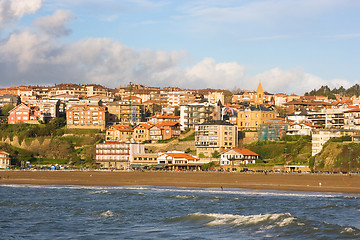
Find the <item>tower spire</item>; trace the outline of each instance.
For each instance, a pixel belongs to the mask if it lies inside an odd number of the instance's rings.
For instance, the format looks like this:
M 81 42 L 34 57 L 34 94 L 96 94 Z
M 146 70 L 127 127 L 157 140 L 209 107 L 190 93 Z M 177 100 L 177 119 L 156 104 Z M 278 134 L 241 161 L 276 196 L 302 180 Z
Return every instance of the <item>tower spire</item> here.
M 263 104 L 264 93 L 261 83 L 261 81 L 259 81 L 259 84 L 257 90 L 256 104 L 259 105 Z

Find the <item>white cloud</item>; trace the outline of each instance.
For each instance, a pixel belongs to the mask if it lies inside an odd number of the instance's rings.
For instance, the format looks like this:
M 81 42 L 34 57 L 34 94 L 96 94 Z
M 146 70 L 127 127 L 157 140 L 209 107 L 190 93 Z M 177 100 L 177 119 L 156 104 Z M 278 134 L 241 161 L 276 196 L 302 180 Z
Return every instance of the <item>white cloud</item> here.
M 151 86 L 177 86 L 185 88 L 209 88 L 231 89 L 235 86 L 245 89 L 256 89 L 258 82 L 262 82 L 264 90 L 275 93 L 279 92 L 300 94 L 323 85 L 327 85 L 332 88 L 341 86 L 348 87 L 352 85 L 349 81 L 341 79 L 334 79 L 327 81 L 317 76 L 307 73 L 302 69 L 295 69 L 285 70 L 278 68 L 274 68 L 252 77 L 245 76 L 245 67 L 235 62 L 229 62 L 217 63 L 213 58 L 206 58 L 190 67 L 182 68 L 190 60 L 187 51 L 177 51 L 169 52 L 148 50 L 150 49 L 137 50 L 124 45 L 115 40 L 104 38 L 90 38 L 68 44 L 59 44 L 56 39 L 46 34 L 35 34 L 29 30 L 25 31 L 11 34 L 7 41 L 0 43 L 0 58 L 1 86 L 10 86 L 22 84 L 50 84 L 67 82 L 80 83 L 98 83 L 110 87 L 118 87 L 129 82 L 139 83 Z
M 244 75 L 245 68 L 237 63 L 235 62 L 215 63 L 215 60 L 211 58 L 206 58 L 192 67 L 186 69 L 184 79 L 189 86 L 194 87 L 201 88 L 205 88 L 209 87 L 212 88 L 229 89 L 237 85 Z
M 55 37 L 59 37 L 63 36 L 70 35 L 72 31 L 66 26 L 68 25 L 70 20 L 75 19 L 75 17 L 70 11 L 64 10 L 58 10 L 52 15 L 39 18 L 34 22 L 34 25 L 47 34 Z
M 286 93 L 291 93 L 304 94 L 304 93 L 320 87 L 323 85 L 327 85 L 331 88 L 343 86 L 346 88 L 350 87 L 352 85 L 348 80 L 339 79 L 325 80 L 315 75 L 304 72 L 303 69 L 295 69 L 285 70 L 278 68 L 274 68 L 257 75 L 250 81 L 252 85 L 251 89 L 255 89 L 260 80 L 265 91 L 268 91 L 273 93 L 277 93 L 281 92 Z
M 5 24 L 15 20 L 19 19 L 26 14 L 30 14 L 34 13 L 39 10 L 42 6 L 43 0 L 0 0 L 0 27 Z

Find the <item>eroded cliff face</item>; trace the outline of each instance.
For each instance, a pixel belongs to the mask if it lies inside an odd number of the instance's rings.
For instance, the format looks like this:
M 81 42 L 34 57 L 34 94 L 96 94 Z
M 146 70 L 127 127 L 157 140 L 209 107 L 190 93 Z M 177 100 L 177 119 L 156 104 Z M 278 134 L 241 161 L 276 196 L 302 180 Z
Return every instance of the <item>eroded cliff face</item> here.
M 314 169 L 315 171 L 319 170 L 324 171 L 349 171 L 349 155 L 350 157 L 350 163 L 351 171 L 360 171 L 360 144 L 356 143 L 351 143 L 345 142 L 341 143 L 337 142 L 333 142 L 326 144 L 323 149 L 319 154 L 315 156 L 315 160 Z

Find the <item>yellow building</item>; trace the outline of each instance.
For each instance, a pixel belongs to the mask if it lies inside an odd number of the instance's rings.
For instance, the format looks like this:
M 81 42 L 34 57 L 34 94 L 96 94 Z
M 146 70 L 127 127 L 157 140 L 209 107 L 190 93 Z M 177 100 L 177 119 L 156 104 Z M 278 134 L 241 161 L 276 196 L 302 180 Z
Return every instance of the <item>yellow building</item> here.
M 140 123 L 134 128 L 133 137 L 136 142 L 142 142 L 150 140 L 150 129 L 153 125 L 152 124 L 144 123 Z
M 276 112 L 268 108 L 263 105 L 264 101 L 264 92 L 262 87 L 261 82 L 259 82 L 255 102 L 256 104 L 244 109 L 244 110 L 238 112 L 237 124 L 238 128 L 239 131 L 244 130 L 257 130 L 260 126 L 260 124 L 264 124 L 267 121 L 276 117 Z
M 127 125 L 116 125 L 109 127 L 106 131 L 106 141 L 113 140 L 117 141 L 121 141 L 125 142 L 130 140 L 133 136 L 133 129 L 131 126 Z
M 238 112 L 237 124 L 240 131 L 243 130 L 256 130 L 259 128 L 260 124 L 264 124 L 267 121 L 276 117 L 276 113 L 262 105 L 257 105 L 259 106 L 251 106 L 243 110 Z

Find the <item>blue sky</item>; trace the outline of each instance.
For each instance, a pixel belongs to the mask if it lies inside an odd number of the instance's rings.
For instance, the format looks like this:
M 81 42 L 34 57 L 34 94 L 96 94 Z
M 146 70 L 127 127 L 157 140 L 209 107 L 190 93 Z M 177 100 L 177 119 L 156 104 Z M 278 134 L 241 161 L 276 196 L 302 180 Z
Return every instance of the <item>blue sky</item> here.
M 260 80 L 264 89 L 274 93 L 279 92 L 300 94 L 326 84 L 332 87 L 348 87 L 359 82 L 358 68 L 360 57 L 359 43 L 360 1 L 354 0 L 236 0 L 194 0 L 190 1 L 110 0 L 97 1 L 93 0 L 34 0 L 20 1 L 0 0 L 0 88 L 20 84 L 30 84 L 49 85 L 63 82 L 86 83 L 98 83 L 110 87 L 117 87 L 131 82 L 155 86 L 175 86 L 191 88 L 255 89 Z

